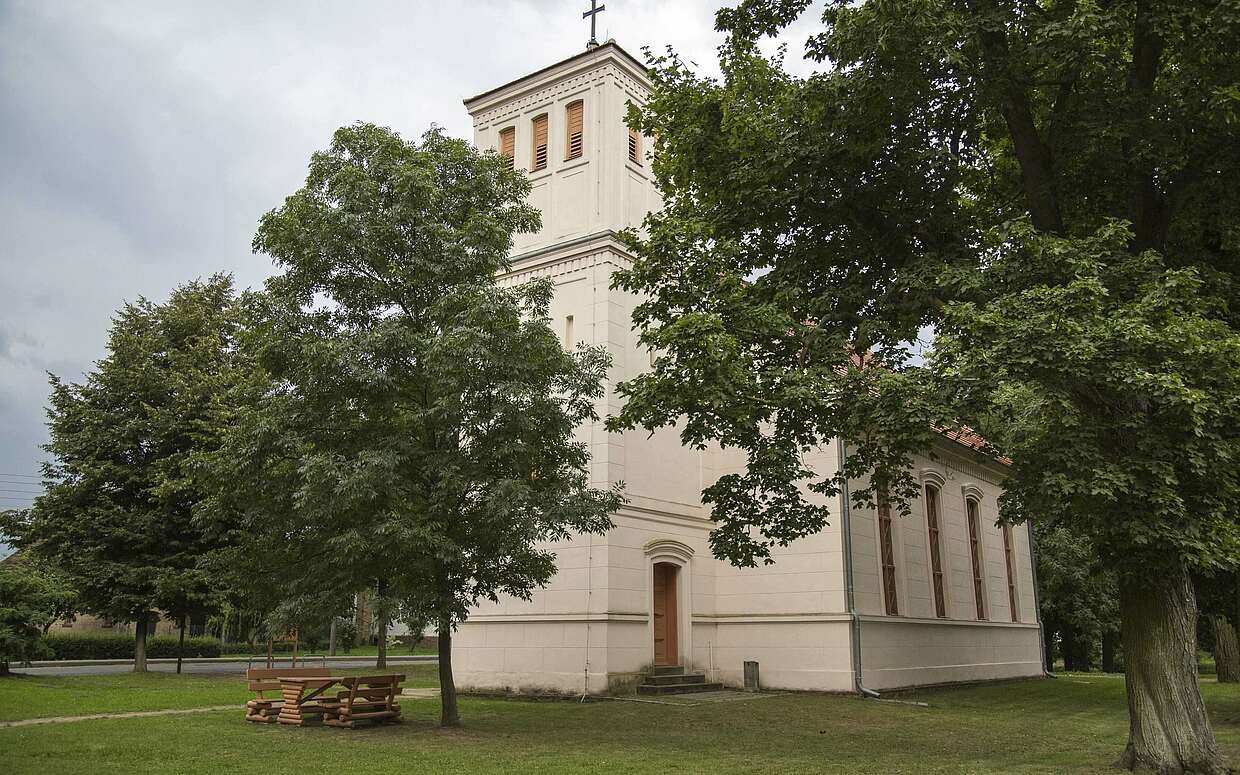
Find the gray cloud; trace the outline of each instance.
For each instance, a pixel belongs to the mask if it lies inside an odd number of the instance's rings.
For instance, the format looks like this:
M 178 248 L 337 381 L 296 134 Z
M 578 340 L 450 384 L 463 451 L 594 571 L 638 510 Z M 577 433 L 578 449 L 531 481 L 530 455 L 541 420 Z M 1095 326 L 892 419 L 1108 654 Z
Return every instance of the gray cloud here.
M 251 255 L 250 244 L 257 219 L 301 183 L 310 153 L 326 145 L 334 128 L 359 120 L 374 121 L 414 137 L 435 122 L 457 136 L 469 136 L 469 123 L 460 100 L 582 50 L 589 31 L 580 14 L 588 0 L 448 3 L 399 0 L 368 2 L 56 2 L 0 2 L 0 231 L 0 475 L 37 474 L 45 434 L 46 370 L 75 381 L 103 353 L 110 316 L 122 303 L 143 296 L 162 300 L 178 282 L 229 270 L 243 287 L 259 284 L 271 271 L 267 258 Z M 600 38 L 614 37 L 631 51 L 670 44 L 708 68 L 719 38 L 711 29 L 716 1 L 609 0 L 600 20 Z

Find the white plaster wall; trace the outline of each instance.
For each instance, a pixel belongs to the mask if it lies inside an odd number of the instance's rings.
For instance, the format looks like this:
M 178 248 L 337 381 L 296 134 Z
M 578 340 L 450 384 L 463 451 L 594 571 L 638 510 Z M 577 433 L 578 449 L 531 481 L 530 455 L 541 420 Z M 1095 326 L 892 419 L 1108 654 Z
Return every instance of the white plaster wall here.
M 992 680 L 1041 675 L 1041 654 L 1038 624 L 958 622 L 943 619 L 917 620 L 895 617 L 865 617 L 861 624 L 862 673 L 865 687 L 877 690 L 936 684 Z

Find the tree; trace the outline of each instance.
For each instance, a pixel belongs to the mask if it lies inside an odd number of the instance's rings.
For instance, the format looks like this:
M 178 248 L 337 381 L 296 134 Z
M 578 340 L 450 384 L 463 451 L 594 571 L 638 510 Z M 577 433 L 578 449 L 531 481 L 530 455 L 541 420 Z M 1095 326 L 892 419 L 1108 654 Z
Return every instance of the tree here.
M 1089 670 L 1094 663 L 1095 652 L 1101 652 L 1103 671 L 1115 670 L 1114 639 L 1119 631 L 1118 597 L 1113 573 L 1101 568 L 1097 552 L 1087 539 L 1075 534 L 1065 524 L 1045 525 L 1035 521 L 1037 575 L 1041 618 L 1047 665 L 1053 664 L 1052 647 L 1057 637 L 1066 670 Z
M 616 276 L 621 287 L 650 297 L 635 313 L 644 343 L 662 354 L 653 371 L 622 386 L 628 405 L 612 427 L 663 426 L 683 415 L 682 436 L 690 445 L 715 441 L 746 451 L 749 467 L 703 492 L 719 525 L 712 538 L 715 553 L 741 565 L 767 560 L 770 547 L 822 528 L 828 514 L 806 502 L 797 484 L 834 496 L 841 482 L 817 478 L 800 463 L 803 448 L 840 436 L 859 446 L 842 476 L 874 475 L 855 495 L 865 502 L 881 487 L 902 511 L 917 493 L 909 456 L 929 447 L 933 429 L 971 424 L 1012 460 L 1002 518 L 1068 525 L 1092 544 L 1118 583 L 1131 723 L 1122 766 L 1159 772 L 1225 772 L 1195 681 L 1193 570 L 1235 566 L 1240 492 L 1235 461 L 1240 453 L 1240 308 L 1235 305 L 1240 238 L 1240 50 L 1235 45 L 1240 6 L 1235 0 L 830 1 L 805 51 L 818 72 L 797 78 L 759 51 L 759 40 L 782 31 L 806 9 L 808 0 L 747 0 L 719 13 L 722 79 L 701 78 L 673 54 L 652 60 L 655 94 L 631 121 L 656 138 L 654 166 L 666 207 L 647 221 L 632 270 Z M 936 338 L 926 364 L 910 362 L 907 347 L 929 328 Z
M 9 674 L 10 662 L 26 662 L 44 653 L 46 648 L 40 639 L 54 623 L 72 616 L 76 609 L 77 595 L 64 576 L 38 562 L 19 555 L 0 563 L 0 676 Z
M 1240 682 L 1240 647 L 1237 643 L 1236 627 L 1240 620 L 1240 574 L 1232 572 L 1195 573 L 1193 582 L 1199 605 L 1200 617 L 1198 629 L 1199 648 L 1214 652 L 1216 676 L 1220 682 Z
M 306 184 L 263 218 L 254 243 L 283 269 L 256 300 L 247 342 L 268 377 L 260 396 L 242 416 L 219 458 L 218 511 L 238 513 L 246 554 L 296 599 L 336 590 L 373 590 L 370 603 L 383 623 L 403 612 L 438 629 L 443 725 L 459 724 L 451 659 L 452 632 L 475 603 L 505 594 L 526 598 L 555 574 L 554 555 L 543 542 L 606 529 L 621 496 L 589 487 L 587 446 L 574 436 L 577 427 L 594 420 L 608 359 L 599 347 L 566 352 L 549 326 L 550 280 L 501 288 L 495 276 L 508 268 L 513 233 L 536 230 L 539 213 L 524 202 L 530 184 L 499 157 L 432 130 L 415 144 L 382 127 L 360 124 L 338 130 L 329 149 L 313 155 Z
M 146 671 L 145 642 L 149 624 L 158 611 L 178 619 L 210 607 L 217 593 L 200 560 L 216 548 L 212 539 L 195 523 L 194 512 L 205 495 L 193 461 L 217 445 L 229 410 L 224 401 L 242 370 L 235 347 L 237 320 L 231 278 L 220 275 L 178 287 L 164 305 L 141 299 L 123 307 L 112 322 L 107 354 L 81 384 L 66 383 L 53 375 L 47 451 L 54 457 L 43 469 L 46 491 L 29 511 L 4 526 L 20 548 L 62 570 L 79 592 L 81 610 L 113 620 L 136 622 L 135 671 Z

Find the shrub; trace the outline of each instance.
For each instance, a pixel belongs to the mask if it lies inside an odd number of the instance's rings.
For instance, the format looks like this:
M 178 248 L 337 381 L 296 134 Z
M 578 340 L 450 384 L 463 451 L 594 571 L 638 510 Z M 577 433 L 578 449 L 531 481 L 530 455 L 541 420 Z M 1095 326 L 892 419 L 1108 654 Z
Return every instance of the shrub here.
M 52 634 L 44 637 L 43 642 L 51 652 L 51 658 L 59 660 L 116 659 L 132 659 L 136 642 L 132 635 L 78 635 Z M 186 637 L 185 642 L 184 657 L 217 657 L 222 654 L 219 639 L 207 637 Z M 147 658 L 176 658 L 178 640 L 177 636 L 156 636 L 147 638 Z

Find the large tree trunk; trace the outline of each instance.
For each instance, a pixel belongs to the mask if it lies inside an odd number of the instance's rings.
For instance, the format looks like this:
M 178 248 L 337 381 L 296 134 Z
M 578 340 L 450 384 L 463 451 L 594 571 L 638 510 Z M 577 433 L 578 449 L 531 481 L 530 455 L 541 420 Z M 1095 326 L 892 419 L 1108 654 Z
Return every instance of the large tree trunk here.
M 330 626 L 329 639 L 329 656 L 336 656 L 337 652 L 337 635 L 338 617 L 333 616 Z
M 1215 631 L 1215 650 L 1216 674 L 1218 682 L 1240 682 L 1240 647 L 1237 643 L 1237 636 L 1235 630 L 1224 616 L 1215 616 L 1213 620 Z
M 176 673 L 181 675 L 184 647 L 185 633 L 187 616 L 182 614 L 179 621 L 179 636 L 177 654 Z
M 147 629 L 149 615 L 144 613 L 138 616 L 135 626 L 135 651 L 133 672 L 147 672 L 146 653 Z
M 452 630 L 450 625 L 441 624 L 438 631 L 438 668 L 441 691 L 441 727 L 457 727 L 461 725 L 457 700 L 457 694 L 453 676 L 451 658 L 451 646 Z
M 1181 567 L 1162 574 L 1120 580 L 1120 604 L 1130 727 L 1129 742 L 1117 765 L 1133 771 L 1161 775 L 1226 775 L 1231 773 L 1219 751 L 1197 683 L 1196 656 L 1196 632 L 1197 612 L 1195 595 L 1188 571 Z

